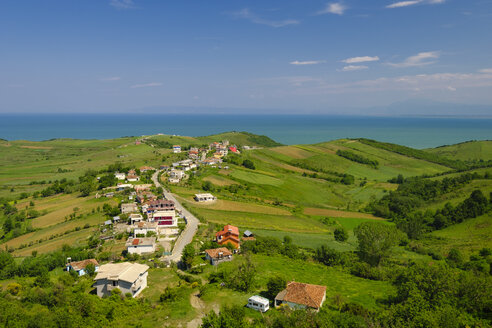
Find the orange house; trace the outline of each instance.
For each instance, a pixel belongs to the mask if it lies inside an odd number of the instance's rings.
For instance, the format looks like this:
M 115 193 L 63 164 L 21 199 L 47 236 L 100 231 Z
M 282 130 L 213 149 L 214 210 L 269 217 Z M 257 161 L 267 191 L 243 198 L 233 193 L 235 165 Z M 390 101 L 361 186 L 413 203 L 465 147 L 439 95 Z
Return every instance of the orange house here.
M 239 249 L 239 245 L 240 241 L 239 236 L 239 228 L 231 225 L 226 225 L 222 230 L 216 233 L 216 240 L 219 245 L 223 245 L 227 243 L 229 243 L 235 247 L 237 249 Z

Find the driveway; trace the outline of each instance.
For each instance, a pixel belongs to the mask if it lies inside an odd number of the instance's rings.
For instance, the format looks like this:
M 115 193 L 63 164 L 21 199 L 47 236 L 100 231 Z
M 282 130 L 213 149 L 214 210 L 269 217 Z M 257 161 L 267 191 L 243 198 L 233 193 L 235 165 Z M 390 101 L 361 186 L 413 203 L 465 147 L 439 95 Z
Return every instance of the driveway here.
M 160 170 L 153 173 L 152 180 L 156 187 L 162 187 L 164 191 L 163 194 L 166 199 L 174 201 L 176 210 L 180 212 L 182 217 L 186 218 L 186 226 L 176 241 L 171 255 L 163 257 L 162 261 L 179 262 L 181 259 L 182 253 L 184 248 L 187 244 L 191 243 L 194 236 L 197 231 L 199 222 L 197 218 L 181 205 L 181 204 L 174 196 L 174 195 L 163 188 L 159 181 L 159 177 L 161 172 Z

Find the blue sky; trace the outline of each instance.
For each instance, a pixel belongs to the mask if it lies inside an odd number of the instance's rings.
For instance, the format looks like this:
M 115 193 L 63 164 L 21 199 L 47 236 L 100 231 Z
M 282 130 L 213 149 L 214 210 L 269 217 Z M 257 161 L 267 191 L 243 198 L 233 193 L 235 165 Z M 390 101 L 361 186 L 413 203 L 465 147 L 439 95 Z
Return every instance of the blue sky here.
M 492 0 L 423 0 L 271 1 L 230 1 L 112 0 L 1 0 L 0 8 L 0 112 L 117 112 L 140 111 L 146 108 L 165 111 L 174 108 L 224 108 L 233 112 L 243 109 L 262 109 L 282 113 L 340 113 L 351 108 L 370 108 L 413 100 L 492 106 Z

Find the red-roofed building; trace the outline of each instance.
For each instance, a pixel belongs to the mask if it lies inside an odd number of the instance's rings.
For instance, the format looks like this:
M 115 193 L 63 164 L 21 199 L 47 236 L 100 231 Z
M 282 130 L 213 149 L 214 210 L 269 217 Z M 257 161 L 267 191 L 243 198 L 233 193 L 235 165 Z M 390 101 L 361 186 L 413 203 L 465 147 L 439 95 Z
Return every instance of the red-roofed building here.
M 227 243 L 229 243 L 235 247 L 237 249 L 239 249 L 239 245 L 240 241 L 239 236 L 239 230 L 237 227 L 230 225 L 226 225 L 222 230 L 216 233 L 216 240 L 219 245 L 223 245 Z
M 283 304 L 285 304 L 294 309 L 301 309 L 310 308 L 318 311 L 321 307 L 326 298 L 326 286 L 322 286 L 303 283 L 295 282 L 294 281 L 287 284 L 287 288 L 280 292 L 275 298 L 275 306 L 277 307 Z

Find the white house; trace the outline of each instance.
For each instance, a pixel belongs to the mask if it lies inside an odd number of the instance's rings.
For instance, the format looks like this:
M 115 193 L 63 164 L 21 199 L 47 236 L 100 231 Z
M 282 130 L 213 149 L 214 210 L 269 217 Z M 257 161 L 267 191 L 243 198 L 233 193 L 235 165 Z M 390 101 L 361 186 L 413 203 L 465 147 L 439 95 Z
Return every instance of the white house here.
M 132 225 L 138 222 L 140 222 L 144 220 L 142 215 L 141 214 L 133 213 L 134 214 L 130 214 L 129 218 Z
M 181 146 L 179 145 L 174 145 L 173 148 L 173 153 L 180 153 L 181 151 Z
M 180 179 L 176 178 L 169 177 L 168 180 L 169 183 L 173 183 L 173 184 L 181 182 L 180 181 Z
M 127 247 L 127 250 L 129 254 L 146 254 L 155 252 L 156 248 L 156 242 L 155 244 L 156 239 L 155 237 L 133 238 L 130 237 L 127 241 L 125 246 Z
M 121 180 L 125 180 L 126 176 L 125 173 L 116 172 L 115 175 L 114 173 L 116 179 Z
M 248 307 L 252 309 L 257 310 L 261 312 L 265 312 L 269 310 L 269 300 L 266 298 L 259 296 L 256 295 L 249 298 L 247 306 Z
M 205 193 L 201 194 L 195 194 L 195 195 L 194 199 L 198 202 L 206 202 L 215 201 L 217 198 L 211 194 L 209 193 Z
M 126 262 L 121 263 L 111 263 L 100 266 L 98 273 L 95 278 L 94 288 L 95 286 L 99 297 L 110 295 L 112 290 L 117 288 L 121 291 L 123 295 L 129 293 L 135 298 L 147 285 L 147 279 L 149 266 L 142 264 Z
M 185 176 L 185 172 L 181 170 L 172 169 L 169 174 L 170 177 L 173 178 L 181 179 Z
M 157 210 L 159 211 L 155 211 L 151 214 L 152 216 L 152 221 L 157 223 L 159 228 L 177 227 L 178 223 L 175 210 Z
M 67 264 L 66 263 L 66 267 L 67 271 L 73 270 L 77 272 L 80 276 L 82 276 L 86 274 L 86 269 L 87 265 L 92 264 L 95 266 L 95 272 L 97 272 L 99 268 L 99 263 L 94 259 L 88 259 L 80 261 L 72 262 L 70 258 Z
M 231 261 L 233 256 L 232 252 L 228 249 L 224 247 L 220 247 L 222 248 L 210 249 L 205 250 L 206 258 L 212 265 L 216 265 L 222 262 L 229 261 Z
M 138 235 L 145 235 L 149 232 L 153 232 L 157 234 L 158 233 L 157 228 L 157 223 L 155 222 L 139 222 L 135 225 L 134 232 L 134 237 L 136 237 Z

